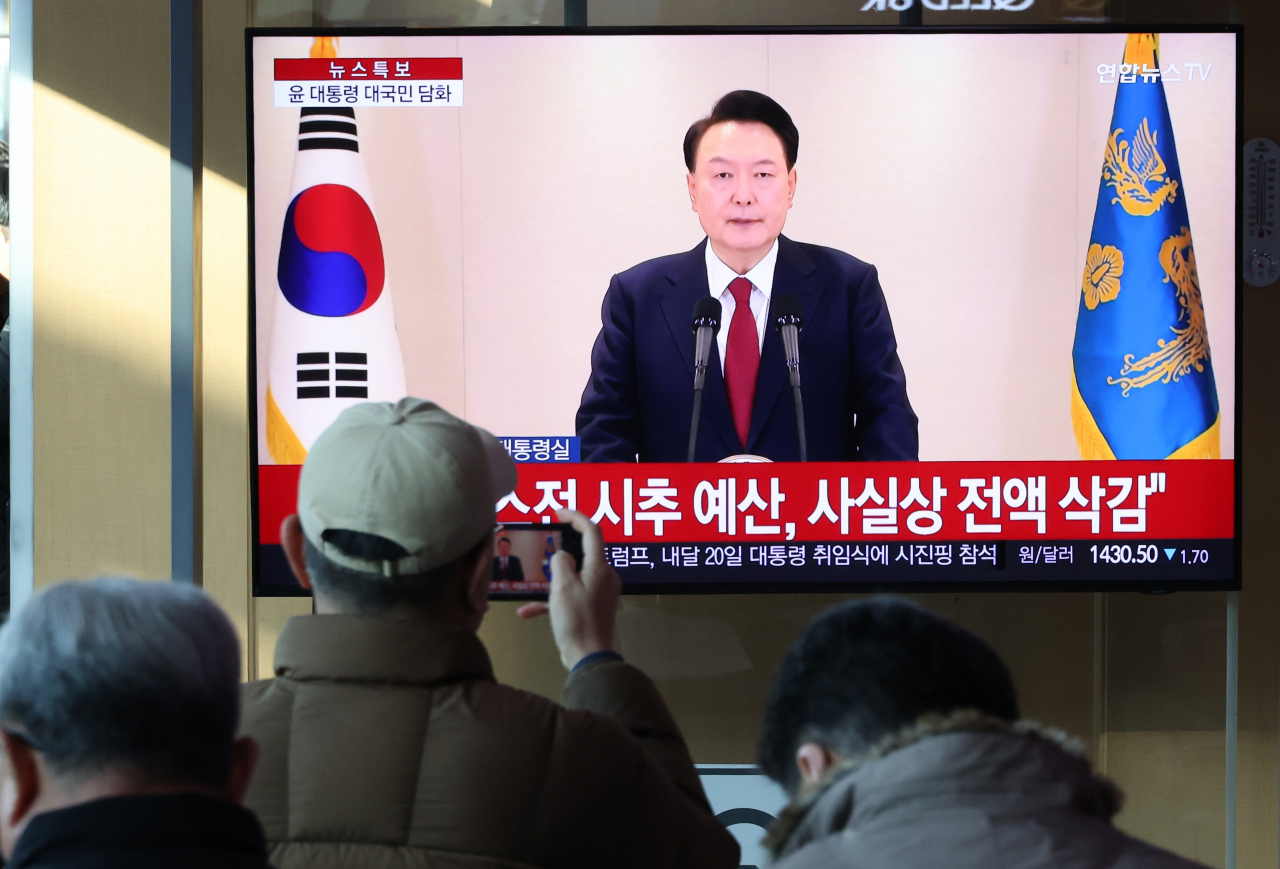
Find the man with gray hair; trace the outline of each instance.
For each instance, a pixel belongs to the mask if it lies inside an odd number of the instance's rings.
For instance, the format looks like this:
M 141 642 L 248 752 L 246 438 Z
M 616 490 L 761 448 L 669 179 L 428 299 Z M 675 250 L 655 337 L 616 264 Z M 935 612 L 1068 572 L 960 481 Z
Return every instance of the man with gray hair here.
M 278 636 L 274 679 L 247 685 L 243 729 L 262 744 L 262 764 L 245 801 L 262 818 L 273 862 L 284 869 L 439 867 L 477 869 L 634 867 L 638 869 L 727 869 L 738 866 L 736 842 L 711 812 L 678 728 L 652 681 L 612 651 L 620 580 L 604 558 L 601 532 L 580 513 L 561 512 L 584 537 L 581 569 L 567 552 L 555 553 L 549 602 L 524 606 L 523 617 L 547 614 L 568 675 L 562 704 L 496 683 L 488 654 L 476 634 L 487 610 L 497 501 L 515 488 L 516 467 L 496 438 L 424 400 L 406 398 L 397 403 L 364 403 L 348 408 L 315 442 L 300 473 L 297 513 L 283 522 L 281 542 L 296 577 L 314 593 L 315 615 L 293 617 Z
M 0 631 L 0 846 L 10 869 L 201 867 L 224 869 L 267 869 L 262 829 L 252 814 L 240 806 L 258 756 L 252 739 L 238 738 L 240 655 L 234 628 L 216 604 L 194 586 L 120 579 L 58 584 L 35 596 Z

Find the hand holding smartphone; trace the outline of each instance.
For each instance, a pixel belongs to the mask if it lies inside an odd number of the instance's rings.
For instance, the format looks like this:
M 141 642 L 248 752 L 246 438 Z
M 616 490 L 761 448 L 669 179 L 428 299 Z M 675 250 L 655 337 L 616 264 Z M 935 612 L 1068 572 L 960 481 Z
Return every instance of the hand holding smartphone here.
M 603 537 L 599 529 L 583 514 L 563 509 L 558 517 L 571 520 L 567 533 L 562 529 L 562 553 L 553 555 L 550 562 L 554 579 L 546 602 L 528 603 L 517 612 L 523 619 L 549 615 L 553 634 L 563 665 L 570 670 L 583 658 L 598 651 L 613 650 L 617 610 L 622 581 L 605 559 Z M 571 553 L 570 546 L 579 550 Z

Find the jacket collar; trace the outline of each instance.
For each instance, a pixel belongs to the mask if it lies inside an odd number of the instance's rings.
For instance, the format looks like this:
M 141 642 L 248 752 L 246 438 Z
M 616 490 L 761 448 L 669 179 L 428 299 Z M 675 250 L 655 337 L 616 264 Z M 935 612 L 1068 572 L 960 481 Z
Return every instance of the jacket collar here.
M 764 428 L 788 380 L 783 347 L 778 332 L 769 325 L 766 330 L 747 444 L 740 444 L 729 409 L 717 344 L 713 343 L 704 394 L 703 414 L 724 444 L 734 452 L 750 452 Z M 694 305 L 699 299 L 709 295 L 705 254 L 709 241 L 705 239 L 691 251 L 673 258 L 666 274 L 673 291 L 660 296 L 659 302 L 692 385 L 695 340 L 690 327 Z M 771 299 L 784 292 L 800 298 L 804 323 L 812 322 L 824 288 L 815 276 L 816 266 L 800 245 L 783 236 L 779 236 Z M 800 339 L 803 348 L 806 331 L 802 329 Z
M 484 646 L 474 633 L 411 620 L 353 615 L 304 615 L 291 618 L 280 633 L 275 652 L 275 671 L 278 676 L 299 680 L 370 682 L 427 686 L 474 680 L 494 681 L 492 666 Z
M 95 800 L 34 816 L 20 837 L 9 865 L 10 869 L 22 869 L 76 853 L 106 854 L 199 851 L 239 854 L 244 862 L 225 865 L 267 865 L 264 835 L 256 818 L 250 811 L 223 800 L 195 793 L 112 797 Z
M 959 710 L 948 715 L 928 714 L 903 730 L 889 735 L 866 753 L 834 766 L 818 785 L 795 798 L 770 829 L 765 843 L 778 860 L 821 838 L 858 825 L 889 811 L 919 811 L 914 799 L 946 794 L 962 802 L 968 794 L 1005 814 L 1041 807 L 1064 809 L 1109 822 L 1124 802 L 1122 792 L 1107 778 L 1092 774 L 1081 743 L 1062 732 L 1028 721 L 1008 722 L 971 710 Z

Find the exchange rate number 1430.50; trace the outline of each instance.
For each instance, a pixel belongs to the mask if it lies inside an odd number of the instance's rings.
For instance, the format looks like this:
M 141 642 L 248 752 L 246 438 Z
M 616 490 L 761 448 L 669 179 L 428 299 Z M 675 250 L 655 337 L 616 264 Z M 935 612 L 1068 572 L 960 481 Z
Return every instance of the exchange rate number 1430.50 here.
M 1156 545 L 1146 545 L 1112 544 L 1114 545 L 1091 546 L 1090 551 L 1093 557 L 1093 563 L 1103 562 L 1113 564 L 1132 564 L 1157 563 L 1159 551 Z

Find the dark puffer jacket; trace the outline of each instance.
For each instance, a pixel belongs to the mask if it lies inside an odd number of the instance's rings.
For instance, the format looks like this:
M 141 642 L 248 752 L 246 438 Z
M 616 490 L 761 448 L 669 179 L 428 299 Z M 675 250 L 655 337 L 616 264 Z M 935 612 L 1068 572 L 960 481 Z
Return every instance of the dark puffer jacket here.
M 241 731 L 259 741 L 262 756 L 245 802 L 262 820 L 272 861 L 282 869 L 399 869 L 512 869 L 518 867 L 676 869 L 726 869 L 737 866 L 738 844 L 712 814 L 678 728 L 651 680 L 634 667 L 614 660 L 589 664 L 567 678 L 563 705 L 495 682 L 487 652 L 475 634 L 403 620 L 342 615 L 295 616 L 282 631 L 276 649 L 276 679 L 246 685 Z
M 251 813 L 226 801 L 198 794 L 166 794 L 102 798 L 34 816 L 21 835 L 6 869 L 231 869 L 269 869 L 261 827 Z
M 871 757 L 836 767 L 825 783 L 786 810 L 769 837 L 777 857 L 774 869 L 816 869 L 836 866 L 866 869 L 1133 869 L 1203 869 L 1207 868 L 1123 834 L 1110 824 L 1122 797 L 1112 782 L 1092 774 L 1086 759 L 1059 734 L 1022 724 L 1012 726 L 965 712 L 955 716 L 927 720 L 892 739 Z

